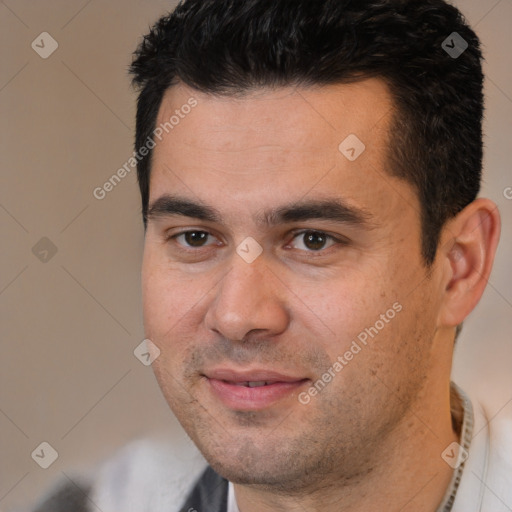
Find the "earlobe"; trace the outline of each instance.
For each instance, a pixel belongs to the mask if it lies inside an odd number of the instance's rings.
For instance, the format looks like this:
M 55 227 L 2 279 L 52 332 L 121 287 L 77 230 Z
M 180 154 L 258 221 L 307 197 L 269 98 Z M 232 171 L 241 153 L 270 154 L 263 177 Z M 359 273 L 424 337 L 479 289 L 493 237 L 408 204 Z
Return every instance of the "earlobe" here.
M 499 239 L 501 226 L 499 211 L 495 203 L 488 199 L 479 198 L 471 203 L 446 225 L 443 231 L 442 244 L 440 255 L 444 262 L 447 270 L 443 285 L 445 290 L 438 324 L 447 327 L 454 327 L 462 322 L 474 308 L 480 299 L 487 284 L 491 271 Z

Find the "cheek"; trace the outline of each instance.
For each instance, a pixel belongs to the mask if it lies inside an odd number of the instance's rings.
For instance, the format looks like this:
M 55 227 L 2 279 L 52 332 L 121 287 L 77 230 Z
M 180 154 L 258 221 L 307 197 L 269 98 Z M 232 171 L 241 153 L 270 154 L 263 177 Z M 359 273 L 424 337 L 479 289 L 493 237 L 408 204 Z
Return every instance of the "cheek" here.
M 156 343 L 165 357 L 172 355 L 174 360 L 183 359 L 183 354 L 190 346 L 191 341 L 198 339 L 197 333 L 201 326 L 206 313 L 205 309 L 215 291 L 215 285 L 219 280 L 222 274 L 218 272 L 196 274 L 188 273 L 175 266 L 160 252 L 147 250 L 144 255 L 142 274 L 142 288 L 144 329 L 146 337 L 150 339 Z
M 143 265 L 142 280 L 143 312 L 145 337 L 151 340 L 160 350 L 159 357 L 153 362 L 152 367 L 161 388 L 171 408 L 177 407 L 181 402 L 185 403 L 189 400 L 187 395 L 182 395 L 184 385 L 178 383 L 182 380 L 181 369 L 190 345 L 190 339 L 194 338 L 193 333 L 190 329 L 190 324 L 194 309 L 194 304 L 197 300 L 192 292 L 190 280 L 180 278 L 181 274 L 175 271 L 171 271 L 168 266 L 157 261 L 157 258 L 145 256 Z
M 194 302 L 191 291 L 194 287 L 194 281 L 184 279 L 182 274 L 173 269 L 157 251 L 146 248 L 144 255 L 142 270 L 142 288 L 143 312 L 145 333 L 148 338 L 158 340 L 162 342 L 164 337 L 174 328 L 179 321 L 192 307 Z
M 386 314 L 396 300 L 396 295 L 388 291 L 391 284 L 373 278 L 369 279 L 367 275 L 353 273 L 352 275 L 337 279 L 329 282 L 320 287 L 313 287 L 305 294 L 306 302 L 321 319 L 324 325 L 328 328 L 327 332 L 334 345 L 343 347 L 358 335 L 364 329 L 374 325 L 378 321 L 381 314 Z
M 143 303 L 144 325 L 146 334 L 150 339 L 153 337 L 161 342 L 164 342 L 173 336 L 173 331 L 179 330 L 181 324 L 186 321 L 188 315 L 192 314 L 194 303 L 197 301 L 191 292 L 190 283 L 184 283 L 153 271 L 151 275 L 144 283 L 143 288 Z
M 377 372 L 383 380 L 398 378 L 402 368 L 409 366 L 419 367 L 428 348 L 418 343 L 418 338 L 424 337 L 424 321 L 428 323 L 428 319 L 418 317 L 419 304 L 417 298 L 409 295 L 412 276 L 403 276 L 399 273 L 366 272 L 362 274 L 356 274 L 334 281 L 321 293 L 316 293 L 314 301 L 323 321 L 332 332 L 324 339 L 324 347 L 331 361 L 340 361 L 343 368 L 343 376 L 333 388 L 347 385 L 348 381 L 360 383 L 360 379 L 372 372 Z M 384 378 L 388 371 L 392 374 Z M 423 295 L 420 290 L 417 295 Z

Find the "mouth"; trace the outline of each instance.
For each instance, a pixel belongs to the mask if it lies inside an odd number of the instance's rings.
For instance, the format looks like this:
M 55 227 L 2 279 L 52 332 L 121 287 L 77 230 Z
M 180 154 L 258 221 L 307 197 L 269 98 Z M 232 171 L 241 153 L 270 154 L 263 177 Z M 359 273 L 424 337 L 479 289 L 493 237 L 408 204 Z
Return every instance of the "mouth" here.
M 251 411 L 265 409 L 291 396 L 295 396 L 299 388 L 307 384 L 311 379 L 283 374 L 278 372 L 265 370 L 256 370 L 240 372 L 225 368 L 213 370 L 205 374 L 210 392 L 226 406 L 230 409 L 240 411 Z
M 238 383 L 240 382 L 235 382 L 223 381 L 230 384 L 240 386 L 251 387 L 258 387 L 271 385 L 275 383 L 276 382 L 270 381 L 250 381 L 244 382 Z

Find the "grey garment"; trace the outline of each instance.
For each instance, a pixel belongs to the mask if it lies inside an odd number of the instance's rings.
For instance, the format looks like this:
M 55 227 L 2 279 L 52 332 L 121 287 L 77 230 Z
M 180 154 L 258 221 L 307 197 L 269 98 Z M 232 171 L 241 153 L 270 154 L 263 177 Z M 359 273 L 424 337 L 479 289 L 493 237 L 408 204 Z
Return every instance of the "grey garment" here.
M 68 481 L 67 483 L 63 484 L 48 498 L 37 506 L 32 512 L 91 512 L 89 505 L 88 496 L 91 490 L 91 486 L 79 486 Z
M 227 508 L 228 488 L 228 481 L 216 473 L 209 465 L 195 484 L 180 512 L 204 511 L 205 512 L 226 512 Z M 37 506 L 32 512 L 93 512 L 94 507 L 90 507 L 88 498 L 91 488 L 86 486 L 78 486 L 72 483 L 65 483 L 60 487 L 46 500 Z
M 179 512 L 190 512 L 194 511 L 205 512 L 227 512 L 228 488 L 228 481 L 219 475 L 209 466 L 208 466 L 199 479 Z

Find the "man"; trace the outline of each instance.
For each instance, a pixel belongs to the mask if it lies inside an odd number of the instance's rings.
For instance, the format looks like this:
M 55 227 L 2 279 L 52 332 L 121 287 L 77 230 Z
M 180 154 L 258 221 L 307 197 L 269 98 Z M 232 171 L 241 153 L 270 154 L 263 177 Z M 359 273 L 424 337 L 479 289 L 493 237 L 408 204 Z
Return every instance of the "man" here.
M 143 270 L 144 324 L 157 380 L 173 412 L 210 465 L 181 502 L 164 505 L 191 512 L 345 511 L 512 511 L 510 459 L 501 459 L 489 441 L 489 425 L 479 408 L 450 379 L 454 342 L 463 321 L 479 301 L 489 277 L 500 233 L 500 217 L 495 203 L 479 197 L 482 156 L 482 74 L 479 41 L 457 10 L 442 0 L 229 0 L 187 0 L 156 24 L 138 48 L 131 70 L 139 90 L 136 146 L 145 231 Z M 126 492 L 140 495 L 151 491 L 141 487 Z

